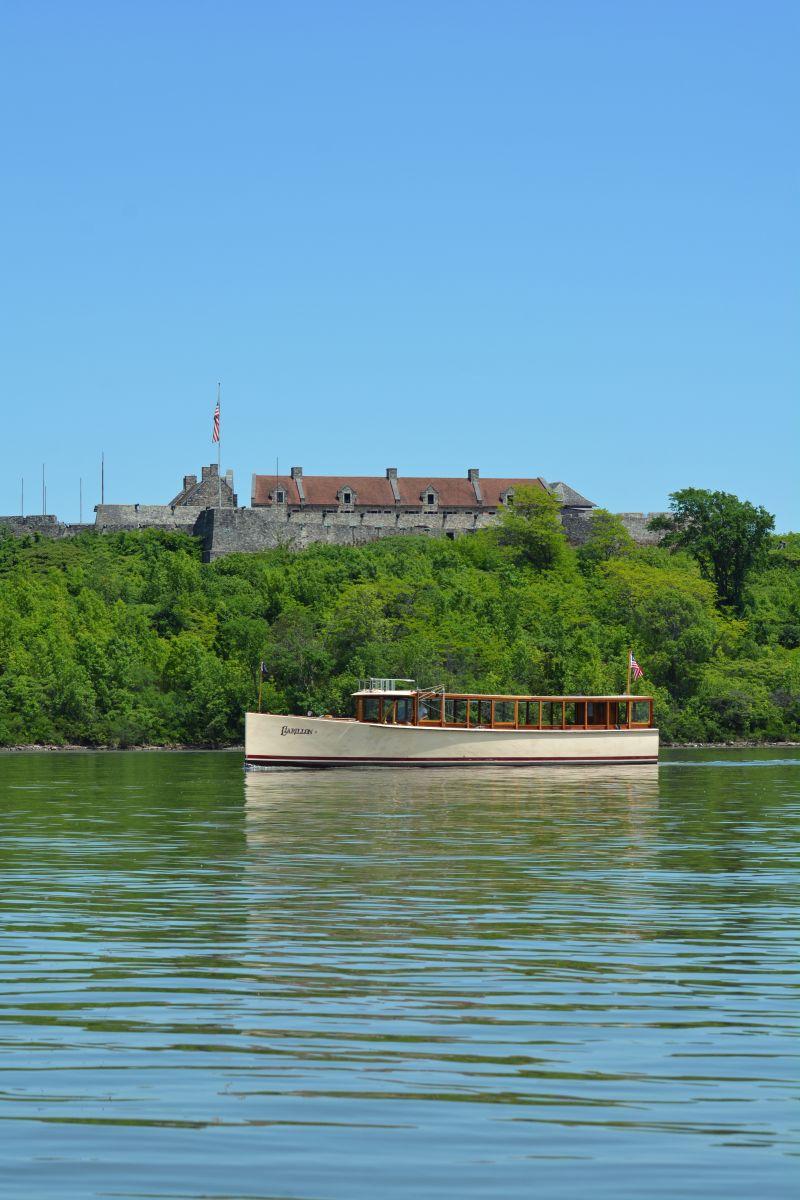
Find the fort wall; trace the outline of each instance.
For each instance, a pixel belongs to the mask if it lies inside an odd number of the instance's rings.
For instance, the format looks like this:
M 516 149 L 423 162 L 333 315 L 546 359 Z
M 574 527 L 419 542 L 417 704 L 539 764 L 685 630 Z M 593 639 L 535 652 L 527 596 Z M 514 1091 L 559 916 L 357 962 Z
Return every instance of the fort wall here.
M 491 514 L 453 513 L 363 512 L 324 512 L 248 508 L 242 509 L 206 509 L 195 531 L 203 540 L 205 561 L 211 561 L 228 553 L 255 552 L 281 546 L 299 550 L 310 544 L 360 545 L 385 537 L 403 535 L 423 535 L 456 538 L 493 525 L 497 518 Z
M 0 525 L 16 536 L 37 535 L 56 539 L 68 537 L 90 530 L 107 533 L 154 529 L 183 532 L 200 538 L 205 562 L 233 553 L 253 553 L 278 547 L 299 550 L 316 543 L 335 545 L 362 545 L 389 536 L 436 536 L 455 539 L 495 525 L 498 517 L 493 513 L 330 512 L 256 508 L 204 508 L 193 506 L 131 504 L 127 505 L 97 505 L 95 525 L 62 523 L 54 516 L 0 516 Z M 569 542 L 577 547 L 585 542 L 591 532 L 591 510 L 574 510 L 562 509 L 562 521 Z M 654 513 L 622 513 L 618 515 L 637 545 L 657 545 L 661 535 L 646 528 Z
M 95 526 L 99 531 L 116 532 L 146 528 L 155 528 L 165 530 L 179 530 L 191 533 L 200 516 L 206 509 L 200 506 L 129 504 L 125 505 L 98 505 L 95 509 Z
M 0 528 L 4 529 L 17 537 L 32 536 L 36 535 L 56 539 L 72 537 L 80 533 L 94 530 L 94 524 L 79 523 L 69 524 L 60 522 L 56 516 L 51 514 L 26 516 L 18 515 L 0 515 Z
M 614 514 L 620 519 L 635 543 L 639 545 L 657 545 L 663 536 L 662 532 L 652 531 L 648 528 L 649 521 L 655 517 L 664 514 L 653 512 L 648 513 L 636 512 Z M 569 542 L 575 546 L 581 546 L 591 534 L 591 514 L 593 510 L 581 510 L 562 509 L 561 519 Z
M 200 538 L 206 563 L 231 553 L 251 553 L 281 547 L 299 550 L 311 544 L 360 545 L 386 537 L 420 535 L 455 539 L 496 524 L 499 512 L 512 502 L 517 486 L 535 486 L 558 497 L 567 539 L 578 547 L 590 536 L 593 503 L 563 482 L 548 484 L 542 479 L 479 479 L 478 468 L 471 468 L 464 478 L 401 478 L 393 467 L 382 477 L 304 476 L 301 468 L 293 467 L 288 477 L 254 476 L 253 508 L 238 508 L 232 471 L 220 475 L 216 463 L 203 467 L 200 479 L 195 475 L 184 476 L 182 489 L 169 504 L 97 504 L 94 526 L 63 524 L 54 515 L 0 517 L 0 523 L 13 533 L 63 538 L 91 528 L 102 534 L 147 529 L 184 532 Z M 656 544 L 661 536 L 646 527 L 653 514 L 627 513 L 618 514 L 637 544 Z
M 300 550 L 313 543 L 340 545 L 361 545 L 386 537 L 402 535 L 440 536 L 453 539 L 496 525 L 498 517 L 492 513 L 394 513 L 294 511 L 255 508 L 245 509 L 206 509 L 193 530 L 202 539 L 205 562 L 233 553 L 251 553 L 279 547 Z M 591 531 L 591 510 L 562 509 L 562 520 L 568 540 L 575 546 L 585 543 Z M 624 513 L 618 515 L 637 544 L 658 544 L 661 534 L 647 530 L 647 522 L 656 514 Z

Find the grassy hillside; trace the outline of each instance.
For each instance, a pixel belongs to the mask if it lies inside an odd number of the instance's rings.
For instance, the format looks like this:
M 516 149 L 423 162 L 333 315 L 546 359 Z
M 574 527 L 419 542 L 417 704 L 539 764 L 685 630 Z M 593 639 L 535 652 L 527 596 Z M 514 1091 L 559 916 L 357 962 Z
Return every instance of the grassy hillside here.
M 279 550 L 201 564 L 197 542 L 182 535 L 142 532 L 56 542 L 0 537 L 0 744 L 77 742 L 82 744 L 225 743 L 241 739 L 243 710 L 254 703 L 260 659 L 270 665 L 264 703 L 273 711 L 349 712 L 349 694 L 362 674 L 410 676 L 425 684 L 491 692 L 615 692 L 623 686 L 626 647 L 631 644 L 646 673 L 639 689 L 656 694 L 658 720 L 667 740 L 797 739 L 800 735 L 800 537 L 772 538 L 765 564 L 749 579 L 743 616 L 726 615 L 715 606 L 715 591 L 686 553 L 634 548 L 624 540 L 605 537 L 579 555 L 567 548 L 548 570 L 531 564 L 491 532 L 453 541 L 402 537 L 358 548 L 316 546 L 297 554 Z

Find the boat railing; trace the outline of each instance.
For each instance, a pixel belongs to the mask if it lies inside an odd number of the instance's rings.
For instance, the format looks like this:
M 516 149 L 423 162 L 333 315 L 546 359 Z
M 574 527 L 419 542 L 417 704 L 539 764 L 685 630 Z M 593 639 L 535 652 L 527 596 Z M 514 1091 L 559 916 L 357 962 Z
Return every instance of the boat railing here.
M 382 693 L 398 691 L 412 691 L 415 687 L 414 679 L 392 678 L 371 677 L 359 680 L 359 691 Z

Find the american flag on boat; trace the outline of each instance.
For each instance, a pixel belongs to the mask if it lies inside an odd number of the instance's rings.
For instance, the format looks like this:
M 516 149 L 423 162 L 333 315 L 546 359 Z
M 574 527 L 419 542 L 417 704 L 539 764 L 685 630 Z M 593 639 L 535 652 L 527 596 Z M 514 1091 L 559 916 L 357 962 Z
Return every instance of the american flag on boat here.
M 643 672 L 631 650 L 630 655 L 630 662 L 629 664 L 632 675 L 634 681 L 643 677 Z
M 220 403 L 218 398 L 214 412 L 213 422 L 212 443 L 219 443 L 220 439 Z

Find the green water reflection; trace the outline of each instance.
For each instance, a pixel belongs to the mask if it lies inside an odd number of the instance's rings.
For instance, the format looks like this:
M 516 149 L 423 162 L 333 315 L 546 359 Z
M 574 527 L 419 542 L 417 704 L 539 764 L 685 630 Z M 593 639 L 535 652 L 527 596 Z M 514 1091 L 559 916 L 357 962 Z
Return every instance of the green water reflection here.
M 0 1193 L 16 1197 L 193 1197 L 624 1196 L 789 1196 L 797 1187 L 799 754 L 744 751 L 675 753 L 659 768 L 493 772 L 277 772 L 243 777 L 239 754 L 65 754 L 0 756 L 2 819 L 0 918 Z

